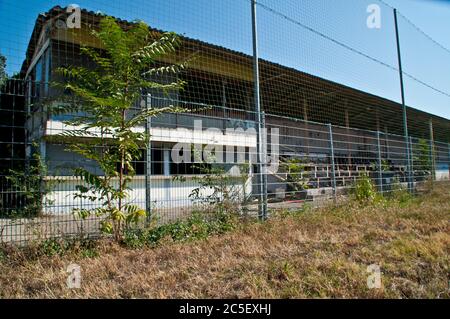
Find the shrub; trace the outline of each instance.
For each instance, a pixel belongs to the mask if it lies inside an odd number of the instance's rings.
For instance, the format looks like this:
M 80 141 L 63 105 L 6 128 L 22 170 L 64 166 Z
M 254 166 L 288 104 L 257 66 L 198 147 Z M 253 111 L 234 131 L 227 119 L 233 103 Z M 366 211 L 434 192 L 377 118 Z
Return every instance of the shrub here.
M 306 170 L 306 166 L 303 159 L 295 158 L 288 158 L 290 159 L 285 159 L 281 161 L 280 166 L 286 173 L 286 179 L 284 180 L 287 185 L 288 190 L 296 195 L 301 192 L 308 189 L 309 180 L 302 175 Z
M 390 186 L 390 192 L 389 192 L 387 197 L 391 200 L 397 201 L 401 204 L 405 204 L 411 201 L 414 197 L 408 190 L 407 187 L 402 186 L 398 178 L 394 178 L 394 179 Z
M 362 173 L 359 178 L 354 185 L 352 189 L 352 193 L 356 200 L 360 202 L 372 202 L 377 199 L 378 195 L 376 188 L 376 187 L 371 179 L 368 175 L 367 173 Z
M 176 242 L 182 242 L 206 239 L 212 235 L 221 234 L 234 229 L 236 225 L 236 217 L 225 213 L 207 214 L 200 212 L 194 212 L 189 218 L 171 223 L 158 226 L 147 229 L 129 229 L 125 232 L 124 241 L 125 245 L 132 248 L 139 248 L 145 246 L 153 247 L 159 244 L 164 240 L 170 240 Z
M 42 214 L 45 206 L 50 205 L 54 202 L 47 197 L 52 191 L 59 180 L 55 179 L 51 180 L 44 180 L 44 177 L 48 175 L 47 167 L 39 152 L 35 152 L 29 162 L 29 167 L 18 170 L 10 169 L 6 179 L 10 184 L 13 191 L 14 200 L 11 204 L 14 208 L 10 210 L 5 209 L 0 212 L 0 216 L 5 217 L 14 217 L 18 218 L 25 217 L 29 218 L 36 217 Z M 38 143 L 33 143 L 34 148 L 38 147 Z
M 237 165 L 239 173 L 238 176 L 234 176 L 225 170 L 224 166 L 217 164 L 212 164 L 202 163 L 194 166 L 200 171 L 201 176 L 194 176 L 192 180 L 199 184 L 198 188 L 193 189 L 189 197 L 195 205 L 208 214 L 208 212 L 215 214 L 235 214 L 239 212 L 246 213 L 246 204 L 249 199 L 245 191 L 245 186 L 249 178 L 249 164 L 241 164 Z
M 39 242 L 35 248 L 37 255 L 43 255 L 51 257 L 54 256 L 62 256 L 71 253 L 77 253 L 86 258 L 92 258 L 98 256 L 97 246 L 97 242 L 88 239 L 72 238 L 52 238 Z

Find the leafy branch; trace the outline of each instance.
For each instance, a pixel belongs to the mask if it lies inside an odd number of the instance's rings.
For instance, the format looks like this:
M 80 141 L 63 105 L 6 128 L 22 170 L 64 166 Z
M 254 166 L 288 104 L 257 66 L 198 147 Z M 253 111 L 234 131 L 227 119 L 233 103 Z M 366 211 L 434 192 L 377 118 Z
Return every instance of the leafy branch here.
M 150 108 L 140 107 L 143 98 L 148 92 L 157 91 L 167 93 L 182 89 L 185 83 L 178 79 L 170 83 L 161 83 L 150 77 L 170 72 L 175 75 L 186 68 L 187 63 L 183 62 L 161 67 L 160 62 L 167 54 L 174 54 L 181 43 L 181 39 L 174 33 L 165 33 L 158 35 L 150 30 L 144 22 L 137 22 L 128 30 L 123 30 L 112 17 L 105 17 L 100 21 L 99 30 L 92 30 L 92 35 L 101 43 L 102 51 L 84 46 L 80 51 L 95 63 L 95 67 L 72 66 L 59 68 L 57 72 L 63 76 L 65 80 L 54 84 L 70 94 L 62 97 L 48 109 L 54 114 L 69 114 L 71 118 L 64 122 L 74 128 L 61 134 L 65 141 L 69 150 L 96 162 L 101 170 L 100 175 L 83 168 L 78 168 L 73 172 L 84 183 L 77 185 L 75 197 L 101 203 L 101 207 L 93 209 L 75 209 L 74 213 L 84 219 L 92 215 L 105 217 L 102 223 L 102 230 L 113 234 L 116 240 L 121 241 L 127 224 L 138 222 L 147 212 L 136 205 L 127 202 L 130 183 L 136 173 L 131 163 L 141 157 L 141 152 L 150 142 L 149 134 L 135 129 L 149 118 L 168 112 L 187 112 L 179 107 Z

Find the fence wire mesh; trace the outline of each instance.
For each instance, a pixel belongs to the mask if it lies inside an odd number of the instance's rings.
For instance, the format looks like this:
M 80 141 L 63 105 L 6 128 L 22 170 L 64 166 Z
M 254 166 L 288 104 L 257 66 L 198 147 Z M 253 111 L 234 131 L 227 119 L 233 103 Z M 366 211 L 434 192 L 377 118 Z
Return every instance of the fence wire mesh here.
M 183 88 L 167 91 L 160 89 L 143 89 L 124 113 L 124 119 L 130 119 L 143 110 L 164 110 L 170 106 L 178 106 L 178 111 L 170 109 L 137 124 L 132 132 L 150 134 L 150 142 L 142 146 L 123 175 L 130 178 L 125 197 L 109 200 L 112 206 L 135 205 L 147 212 L 147 218 L 133 227 L 173 222 L 196 213 L 222 210 L 228 213 L 266 217 L 279 210 L 294 210 L 351 195 L 361 181 L 368 180 L 379 193 L 387 195 L 402 188 L 417 192 L 426 181 L 443 182 L 450 179 L 450 94 L 449 88 L 450 51 L 430 37 L 398 11 L 396 20 L 393 8 L 383 1 L 354 0 L 338 4 L 328 0 L 281 1 L 263 0 L 208 1 L 204 0 L 126 1 L 79 1 L 78 6 L 62 1 L 21 2 L 4 0 L 0 3 L 0 63 L 0 130 L 0 242 L 19 243 L 62 236 L 99 236 L 106 217 L 97 210 L 107 205 L 105 199 L 85 190 L 93 182 L 77 172 L 81 169 L 101 179 L 109 174 L 97 161 L 73 150 L 70 145 L 87 143 L 99 154 L 109 154 L 111 139 L 107 134 L 95 132 L 89 137 L 79 135 L 80 127 L 70 122 L 77 118 L 93 119 L 94 114 L 78 111 L 55 113 L 51 107 L 75 97 L 68 87 L 58 87 L 55 83 L 67 83 L 59 68 L 84 67 L 92 70 L 99 66 L 83 52 L 88 47 L 105 57 L 105 43 L 91 31 L 98 31 L 105 16 L 113 16 L 120 27 L 128 32 L 141 20 L 150 25 L 152 39 L 160 39 L 167 30 L 181 35 L 181 45 L 173 52 L 162 54 L 152 62 L 156 69 L 188 61 L 188 66 L 176 72 L 157 72 L 146 79 L 164 86 L 183 80 Z M 120 163 L 114 163 L 116 173 L 107 185 L 116 191 L 121 186 Z M 92 212 L 84 217 L 80 212 Z

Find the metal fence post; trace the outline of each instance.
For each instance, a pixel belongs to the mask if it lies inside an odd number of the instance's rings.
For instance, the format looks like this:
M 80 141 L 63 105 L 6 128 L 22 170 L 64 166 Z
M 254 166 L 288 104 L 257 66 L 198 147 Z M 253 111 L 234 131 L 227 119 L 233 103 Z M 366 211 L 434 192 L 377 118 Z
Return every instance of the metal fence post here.
M 431 118 L 430 117 L 429 124 L 430 144 L 430 161 L 431 173 L 431 177 L 433 181 L 436 180 L 436 168 L 435 149 L 434 136 L 433 123 Z
M 411 162 L 410 163 L 410 169 L 412 177 L 412 180 L 414 183 L 415 177 L 414 173 L 415 175 L 414 158 L 414 147 L 413 140 L 412 136 L 409 136 L 409 146 Z M 414 188 L 412 191 L 414 192 Z
M 331 124 L 328 124 L 329 141 L 330 145 L 330 152 L 331 168 L 332 180 L 333 194 L 335 200 L 337 197 L 336 177 L 335 174 L 335 165 L 334 148 L 333 133 Z
M 379 191 L 382 195 L 383 191 L 383 182 L 382 163 L 381 147 L 380 138 L 380 133 L 381 132 L 377 131 L 377 144 L 378 162 L 378 179 Z
M 147 223 L 151 218 L 151 163 L 152 165 L 151 156 L 151 152 L 152 150 L 150 138 L 146 146 L 146 163 L 145 168 L 146 166 L 145 183 L 145 199 L 147 218 Z M 151 118 L 147 115 L 146 122 L 145 131 L 148 137 L 150 136 L 151 130 Z M 151 107 L 151 94 L 147 94 L 145 101 L 145 106 L 148 111 Z
M 267 174 L 268 174 L 267 170 L 268 162 L 268 133 L 266 127 L 265 116 L 265 112 L 263 111 L 261 112 L 262 116 L 263 139 L 262 142 L 262 159 L 263 157 L 262 167 L 263 195 L 263 209 L 264 217 L 267 218 L 267 214 L 268 210 L 267 208 L 268 192 Z
M 394 15 L 396 41 L 398 61 L 399 73 L 400 81 L 401 97 L 402 105 L 403 125 L 405 142 L 406 146 L 407 167 L 407 171 L 408 189 L 412 193 L 414 185 L 412 180 L 411 171 L 411 156 L 409 146 L 407 115 L 406 109 L 404 88 L 403 75 L 401 55 L 400 46 L 399 31 L 398 24 L 397 11 L 395 8 L 393 9 Z
M 448 143 L 448 163 L 447 161 L 448 165 L 449 178 L 450 180 L 450 143 Z
M 258 40 L 256 9 L 256 0 L 251 0 L 252 24 L 253 59 L 254 94 L 255 111 L 255 115 L 257 119 L 256 123 L 257 137 L 257 157 L 259 193 L 259 200 L 258 211 L 259 218 L 263 220 L 267 218 L 267 206 L 265 203 L 265 198 L 264 194 L 267 190 L 264 186 L 264 179 L 263 175 L 264 171 L 263 166 L 264 161 L 263 154 L 262 118 L 263 116 L 261 112 L 260 101 L 260 92 L 259 69 Z

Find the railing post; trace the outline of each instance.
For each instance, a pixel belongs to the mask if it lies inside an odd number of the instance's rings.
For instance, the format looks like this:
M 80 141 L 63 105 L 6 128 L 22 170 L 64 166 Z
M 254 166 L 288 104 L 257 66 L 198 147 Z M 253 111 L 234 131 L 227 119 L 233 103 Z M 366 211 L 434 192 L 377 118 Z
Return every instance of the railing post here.
M 406 106 L 405 101 L 405 97 L 403 77 L 402 62 L 401 58 L 400 43 L 398 23 L 397 11 L 395 8 L 393 9 L 394 15 L 395 30 L 396 38 L 397 52 L 399 72 L 402 107 L 403 123 L 404 135 L 406 147 L 407 167 L 407 171 L 408 189 L 412 193 L 414 185 L 412 180 L 411 171 L 411 155 L 409 147 L 409 140 Z
M 377 131 L 377 144 L 378 162 L 378 179 L 379 191 L 382 195 L 383 191 L 383 184 L 382 161 L 381 148 L 380 137 L 380 133 L 381 132 Z
M 147 218 L 147 222 L 149 222 L 151 218 L 151 162 L 151 153 L 152 149 L 151 145 L 151 141 L 149 140 L 146 146 L 146 163 L 145 168 L 146 166 L 145 183 L 145 199 Z M 148 137 L 151 133 L 151 117 L 147 116 L 146 121 L 145 131 Z M 147 93 L 145 100 L 145 106 L 148 111 L 151 107 L 151 95 Z
M 256 120 L 257 146 L 257 157 L 259 193 L 258 195 L 259 199 L 258 211 L 259 218 L 263 220 L 267 219 L 267 207 L 264 194 L 268 189 L 264 186 L 264 181 L 263 172 L 264 174 L 263 163 L 265 160 L 263 157 L 263 139 L 262 116 L 260 104 L 260 91 L 259 68 L 258 40 L 256 6 L 256 0 L 251 0 L 252 24 L 253 59 L 254 94 L 255 112 Z
M 333 194 L 335 201 L 337 197 L 337 195 L 336 176 L 335 175 L 335 165 L 334 148 L 333 133 L 331 124 L 328 124 L 329 141 L 330 145 L 330 154 L 331 168 L 332 180 Z

